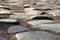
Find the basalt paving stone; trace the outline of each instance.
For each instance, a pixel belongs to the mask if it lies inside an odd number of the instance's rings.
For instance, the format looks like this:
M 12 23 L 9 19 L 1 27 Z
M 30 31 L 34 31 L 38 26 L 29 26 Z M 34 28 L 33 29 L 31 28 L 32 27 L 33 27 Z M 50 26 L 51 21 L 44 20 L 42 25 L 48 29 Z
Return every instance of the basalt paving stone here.
M 23 27 L 25 26 L 15 25 L 17 26 L 12 26 L 8 29 L 8 33 L 15 33 L 20 32 L 29 31 L 30 29 Z
M 56 24 L 52 23 L 54 24 L 38 24 L 32 27 L 33 28 L 38 28 L 44 30 L 48 30 L 53 32 L 60 33 L 60 23 L 54 23 Z
M 1 9 L 0 14 L 11 14 L 13 12 L 6 10 L 2 10 Z
M 8 31 L 4 31 L 9 28 L 3 26 L 4 28 L 5 29 L 1 28 L 0 33 L 0 35 L 10 40 L 16 40 L 16 39 L 14 35 L 16 34 L 10 34 L 6 32 Z M 59 37 L 59 34 L 56 34 L 58 35 Z M 55 34 L 56 35 L 55 33 L 52 34 Z M 0 27 L 1 27 L 1 26 L 0 25 Z M 9 26 L 8 25 L 8 27 L 9 27 Z
M 38 15 L 42 13 L 38 11 L 35 13 L 35 11 L 32 12 L 27 14 L 28 13 L 15 13 L 12 15 L 10 15 L 10 18 L 17 19 L 21 19 L 19 20 L 24 19 L 29 19 L 29 20 L 37 16 L 40 16 Z M 33 13 L 35 14 L 32 14 Z
M 34 26 L 40 24 L 38 25 L 42 24 L 46 24 L 53 23 L 55 22 L 52 20 L 35 20 L 33 21 L 28 21 L 28 23 Z
M 60 38 L 54 35 L 47 32 L 42 32 L 37 31 L 33 32 L 26 32 L 22 33 L 18 33 L 14 36 L 18 39 L 16 40 L 60 40 Z
M 19 22 L 15 19 L 0 19 L 0 22 L 2 22 L 12 23 Z

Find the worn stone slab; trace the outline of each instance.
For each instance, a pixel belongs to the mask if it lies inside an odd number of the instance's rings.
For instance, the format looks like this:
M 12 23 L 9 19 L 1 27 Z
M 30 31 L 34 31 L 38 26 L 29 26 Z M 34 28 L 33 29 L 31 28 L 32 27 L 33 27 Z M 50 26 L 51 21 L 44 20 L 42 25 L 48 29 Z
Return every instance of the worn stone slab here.
M 18 32 L 29 31 L 30 29 L 24 27 L 19 25 L 15 25 L 17 26 L 12 26 L 8 29 L 8 33 L 17 33 Z
M 52 20 L 37 20 L 33 21 L 28 21 L 28 23 L 34 26 L 34 25 L 41 24 L 45 24 L 54 23 L 54 21 Z
M 18 21 L 15 19 L 0 19 L 0 22 L 8 22 L 13 23 Z
M 54 24 L 38 24 L 32 27 L 33 28 L 39 28 L 43 30 L 47 30 L 52 31 L 58 33 L 60 33 L 60 23 L 54 23 L 56 24 L 52 23 Z
M 12 15 L 10 15 L 10 18 L 19 19 L 17 18 L 24 19 L 31 19 L 38 16 L 40 15 L 36 13 L 33 13 L 36 15 L 30 14 L 26 14 L 28 13 L 24 14 L 26 13 L 15 13 Z
M 34 32 L 26 32 L 22 33 L 18 33 L 14 36 L 18 39 L 16 40 L 60 40 L 59 38 L 54 35 L 50 34 L 51 33 L 43 32 L 36 31 Z
M 13 13 L 7 10 L 2 10 L 1 9 L 0 14 L 10 14 Z

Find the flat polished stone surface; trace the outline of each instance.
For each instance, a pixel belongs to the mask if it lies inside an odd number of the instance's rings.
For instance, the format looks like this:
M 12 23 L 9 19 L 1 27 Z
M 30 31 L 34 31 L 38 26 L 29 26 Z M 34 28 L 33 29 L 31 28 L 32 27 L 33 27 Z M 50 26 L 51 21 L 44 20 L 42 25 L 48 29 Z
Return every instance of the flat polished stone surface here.
M 60 40 L 58 37 L 47 32 L 42 32 L 37 31 L 33 32 L 30 32 L 18 33 L 15 35 L 17 39 L 18 40 Z
M 12 26 L 8 29 L 8 33 L 17 33 L 18 32 L 29 31 L 30 29 L 24 27 L 19 25 L 15 25 L 17 26 Z

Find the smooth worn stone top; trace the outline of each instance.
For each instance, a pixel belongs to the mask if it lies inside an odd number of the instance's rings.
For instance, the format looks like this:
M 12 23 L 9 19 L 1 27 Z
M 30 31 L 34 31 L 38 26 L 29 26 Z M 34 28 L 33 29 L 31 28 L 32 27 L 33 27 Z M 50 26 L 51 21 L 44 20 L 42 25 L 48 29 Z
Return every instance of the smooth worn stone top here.
M 17 26 L 12 26 L 8 29 L 8 33 L 15 33 L 20 32 L 29 31 L 30 29 L 23 27 L 25 26 L 15 25 Z
M 35 25 L 39 24 L 43 24 L 54 23 L 54 21 L 52 20 L 36 20 L 32 21 L 28 21 L 28 23 L 34 26 Z
M 30 32 L 18 33 L 15 35 L 17 39 L 18 40 L 60 40 L 59 38 L 54 35 L 47 32 L 42 32 L 36 31 L 34 32 Z
M 0 22 L 13 22 L 11 23 L 16 22 L 18 21 L 15 19 L 0 19 Z
M 11 14 L 13 12 L 6 10 L 0 10 L 0 14 Z
M 33 26 L 32 28 L 38 28 L 44 30 L 48 30 L 58 33 L 60 33 L 60 23 L 55 23 L 51 24 L 38 24 Z
M 22 11 L 32 11 L 36 8 L 26 8 Z
M 42 11 L 32 10 L 34 11 L 29 11 L 24 14 L 26 15 L 39 15 L 43 12 Z

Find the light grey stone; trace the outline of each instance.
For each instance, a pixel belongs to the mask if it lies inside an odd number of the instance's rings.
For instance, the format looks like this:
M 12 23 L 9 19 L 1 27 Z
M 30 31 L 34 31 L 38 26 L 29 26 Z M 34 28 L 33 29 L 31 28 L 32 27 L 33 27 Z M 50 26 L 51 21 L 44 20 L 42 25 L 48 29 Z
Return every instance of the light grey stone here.
M 60 10 L 58 9 L 56 10 L 47 11 L 47 13 L 52 14 L 54 16 L 60 16 Z
M 11 11 L 6 10 L 2 10 L 1 9 L 0 14 L 11 14 Z
M 56 36 L 52 34 L 46 32 L 42 32 L 36 31 L 34 32 L 29 32 L 19 33 L 14 36 L 18 39 L 16 40 L 60 40 L 59 37 Z
M 41 12 L 37 12 L 35 13 L 35 10 L 34 13 L 32 12 L 27 14 L 27 13 L 15 13 L 13 15 L 10 15 L 10 18 L 13 18 L 13 19 L 20 19 L 21 18 L 21 19 L 31 19 L 40 15 L 39 14 L 41 14 Z M 33 14 L 32 14 L 33 13 Z
M 4 6 L 0 5 L 0 8 L 4 8 Z
M 8 22 L 13 23 L 18 21 L 15 19 L 0 19 L 0 22 Z
M 32 27 L 33 28 L 39 28 L 43 30 L 48 30 L 58 33 L 60 33 L 60 23 L 54 23 L 56 24 L 52 23 L 54 24 L 38 24 Z
M 18 32 L 29 31 L 30 29 L 24 27 L 19 25 L 15 25 L 17 26 L 12 26 L 8 29 L 8 33 L 17 33 Z
M 32 21 L 28 21 L 28 23 L 34 26 L 35 25 L 37 25 L 40 24 L 38 25 L 43 24 L 54 23 L 54 21 L 52 20 L 36 20 Z
M 42 5 L 44 6 L 35 7 L 38 9 L 53 9 L 51 7 L 47 5 Z

